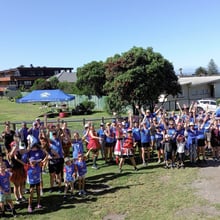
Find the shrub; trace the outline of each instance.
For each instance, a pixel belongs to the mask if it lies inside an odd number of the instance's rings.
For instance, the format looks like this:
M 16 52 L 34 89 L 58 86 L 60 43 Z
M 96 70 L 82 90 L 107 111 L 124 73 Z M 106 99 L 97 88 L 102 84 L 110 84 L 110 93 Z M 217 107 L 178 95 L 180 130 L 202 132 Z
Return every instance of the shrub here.
M 91 114 L 93 110 L 95 107 L 95 103 L 91 101 L 85 100 L 87 101 L 84 101 L 78 105 L 77 105 L 75 109 L 72 110 L 72 115 L 82 115 Z

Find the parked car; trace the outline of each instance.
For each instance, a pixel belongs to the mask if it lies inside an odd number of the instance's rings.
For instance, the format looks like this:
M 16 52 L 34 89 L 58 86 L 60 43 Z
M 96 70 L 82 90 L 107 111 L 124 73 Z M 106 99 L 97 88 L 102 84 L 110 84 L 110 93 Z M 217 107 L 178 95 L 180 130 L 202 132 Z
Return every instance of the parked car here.
M 200 99 L 202 100 L 198 100 L 197 103 L 197 110 L 199 111 L 203 110 L 204 111 L 215 112 L 217 108 L 218 107 L 216 102 L 215 100 L 207 99 Z

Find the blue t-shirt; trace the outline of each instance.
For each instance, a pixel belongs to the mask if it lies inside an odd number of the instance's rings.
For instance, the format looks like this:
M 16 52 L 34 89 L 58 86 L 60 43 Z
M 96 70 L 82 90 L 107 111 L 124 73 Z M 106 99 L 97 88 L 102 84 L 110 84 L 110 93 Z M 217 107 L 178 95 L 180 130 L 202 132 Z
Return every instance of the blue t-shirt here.
M 60 140 L 58 139 L 52 139 L 51 142 L 51 149 L 52 149 L 58 153 L 60 157 L 61 158 L 65 157 L 63 155 L 62 145 Z
M 78 157 L 79 152 L 81 154 L 83 154 L 83 144 L 82 140 L 73 140 L 72 145 L 72 153 L 73 159 L 77 159 Z
M 71 182 L 75 180 L 73 176 L 73 174 L 75 171 L 75 166 L 73 163 L 70 165 L 65 165 L 64 167 L 64 171 L 66 175 L 65 176 L 65 180 L 69 182 Z
M 81 176 L 85 175 L 87 172 L 87 166 L 85 161 L 76 161 L 75 164 L 77 168 L 78 172 L 78 175 Z
M 150 133 L 149 129 L 144 128 L 142 129 L 141 130 L 141 143 L 149 143 L 150 141 Z
M 34 167 L 33 165 L 33 167 L 28 164 L 26 165 L 27 167 L 27 183 L 32 184 L 36 184 L 40 183 L 41 179 L 41 168 L 37 162 Z
M 132 131 L 133 137 L 135 141 L 140 141 L 141 140 L 141 136 L 140 129 L 135 127 L 132 129 Z
M 5 174 L 6 175 L 1 175 L 0 173 L 0 185 L 4 192 L 10 193 L 8 192 L 10 192 L 10 186 L 11 188 L 10 183 L 10 173 L 6 171 Z

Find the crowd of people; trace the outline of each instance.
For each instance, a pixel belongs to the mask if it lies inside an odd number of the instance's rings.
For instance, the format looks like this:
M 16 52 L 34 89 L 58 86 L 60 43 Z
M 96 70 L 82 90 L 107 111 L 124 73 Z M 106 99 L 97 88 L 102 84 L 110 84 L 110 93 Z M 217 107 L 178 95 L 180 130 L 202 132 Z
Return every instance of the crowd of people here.
M 138 115 L 134 115 L 129 112 L 128 116 L 123 118 L 117 118 L 108 123 L 101 122 L 100 127 L 96 129 L 93 123 L 89 122 L 84 125 L 84 130 L 82 134 L 76 131 L 72 132 L 68 127 L 67 122 L 63 121 L 55 124 L 48 124 L 45 119 L 43 123 L 38 117 L 29 129 L 27 123 L 23 122 L 20 128 L 15 131 L 11 128 L 10 122 L 5 122 L 5 128 L 1 135 L 4 145 L 1 149 L 0 156 L 0 206 L 3 217 L 5 214 L 5 204 L 7 203 L 10 207 L 11 211 L 14 217 L 16 213 L 12 200 L 11 184 L 13 184 L 13 191 L 16 205 L 26 201 L 24 194 L 29 184 L 28 210 L 29 214 L 33 212 L 33 199 L 34 193 L 36 190 L 37 200 L 36 209 L 42 209 L 41 200 L 44 190 L 42 174 L 48 172 L 50 177 L 50 187 L 49 192 L 57 191 L 64 194 L 63 198 L 74 197 L 74 184 L 77 180 L 78 186 L 78 193 L 81 197 L 87 193 L 85 187 L 87 168 L 87 163 L 88 159 L 92 160 L 92 169 L 100 169 L 97 162 L 98 158 L 102 159 L 106 164 L 117 164 L 120 173 L 123 172 L 123 166 L 127 158 L 131 161 L 134 171 L 138 171 L 138 166 L 146 167 L 152 160 L 152 152 L 157 152 L 157 164 L 163 164 L 165 169 L 174 168 L 185 168 L 187 159 L 192 166 L 207 162 L 207 149 L 211 152 L 213 161 L 219 161 L 220 137 L 220 115 L 218 111 L 214 112 L 209 112 L 209 110 L 198 112 L 196 104 L 192 103 L 189 108 L 183 108 L 177 103 L 179 110 L 178 114 L 174 111 L 170 113 L 166 112 L 162 107 L 156 109 L 152 112 L 136 106 Z

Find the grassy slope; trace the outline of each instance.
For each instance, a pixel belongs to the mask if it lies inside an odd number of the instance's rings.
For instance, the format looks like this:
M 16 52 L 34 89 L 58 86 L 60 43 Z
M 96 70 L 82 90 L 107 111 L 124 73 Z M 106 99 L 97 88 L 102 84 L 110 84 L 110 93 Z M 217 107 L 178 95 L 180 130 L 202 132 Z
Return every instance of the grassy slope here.
M 19 219 L 69 219 L 91 219 L 98 220 L 109 214 L 118 214 L 126 217 L 124 219 L 168 219 L 186 219 L 186 216 L 177 215 L 182 209 L 198 205 L 205 202 L 200 200 L 192 193 L 191 182 L 197 177 L 197 168 L 187 168 L 184 170 L 166 170 L 159 166 L 155 163 L 151 163 L 147 168 L 143 168 L 139 165 L 140 170 L 134 173 L 131 166 L 126 163 L 122 174 L 118 174 L 118 169 L 116 165 L 106 166 L 102 160 L 99 160 L 100 170 L 91 170 L 91 163 L 88 164 L 87 184 L 88 196 L 84 198 L 75 196 L 75 199 L 64 202 L 61 194 L 55 192 L 51 194 L 47 192 L 49 185 L 49 178 L 48 174 L 43 175 L 45 190 L 44 196 L 42 198 L 42 202 L 44 209 L 36 211 L 32 215 L 27 214 L 27 204 L 16 205 L 17 210 L 20 214 Z M 0 118 L 0 122 L 8 120 L 13 121 L 32 120 L 38 116 L 40 112 L 38 106 L 31 104 L 18 104 L 9 102 L 6 100 L 0 100 L 1 109 Z M 187 219 L 205 219 L 206 216 L 200 216 L 200 214 L 187 213 Z M 97 114 L 89 117 L 100 117 L 103 115 Z M 75 129 L 81 124 L 76 126 L 71 125 Z M 80 116 L 74 116 L 74 118 L 80 118 Z

